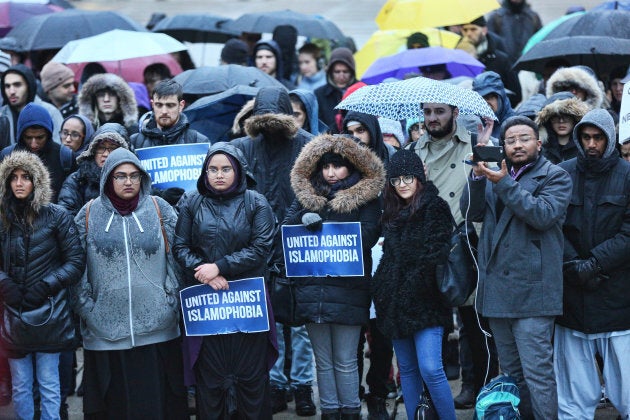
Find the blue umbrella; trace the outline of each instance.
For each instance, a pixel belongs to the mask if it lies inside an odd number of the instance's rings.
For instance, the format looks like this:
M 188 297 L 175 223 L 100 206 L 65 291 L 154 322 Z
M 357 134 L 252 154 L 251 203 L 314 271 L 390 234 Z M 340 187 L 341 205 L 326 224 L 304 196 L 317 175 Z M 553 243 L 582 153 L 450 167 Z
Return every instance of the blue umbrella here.
M 591 11 L 602 10 L 630 10 L 630 1 L 606 1 L 591 9 Z
M 439 65 L 444 64 L 452 77 L 463 76 L 468 76 L 473 77 L 484 71 L 485 66 L 469 54 L 462 50 L 435 46 L 425 48 L 415 49 L 411 49 L 389 56 L 377 59 L 366 71 L 363 75 L 361 79 L 365 84 L 376 84 L 390 77 L 401 79 L 408 73 L 422 73 L 421 67 Z
M 230 140 L 230 131 L 235 117 L 246 102 L 255 97 L 260 88 L 251 86 L 237 85 L 222 92 L 199 99 L 189 106 L 184 111 L 192 128 L 207 136 L 212 143 Z

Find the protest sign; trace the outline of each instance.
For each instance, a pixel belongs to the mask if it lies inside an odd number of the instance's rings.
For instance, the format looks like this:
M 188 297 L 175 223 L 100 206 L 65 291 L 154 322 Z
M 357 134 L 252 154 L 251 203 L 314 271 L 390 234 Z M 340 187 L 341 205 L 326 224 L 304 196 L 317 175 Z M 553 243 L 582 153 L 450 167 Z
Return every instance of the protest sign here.
M 181 144 L 143 148 L 137 149 L 135 151 L 142 164 L 144 169 L 150 174 L 153 187 L 160 189 L 165 189 L 173 187 L 183 188 L 185 190 L 195 190 L 197 180 L 201 172 L 202 165 L 208 151 L 209 143 L 195 143 L 191 144 Z
M 240 332 L 250 333 L 268 331 L 269 325 L 264 281 L 261 277 L 230 281 L 228 290 L 216 291 L 206 284 L 195 285 L 184 289 L 180 292 L 182 310 L 185 328 L 187 336 L 199 336 L 225 334 Z
M 321 230 L 316 232 L 310 231 L 302 225 L 288 225 L 282 226 L 282 233 L 283 247 L 286 271 L 288 277 L 328 276 L 363 276 L 364 273 L 360 222 L 348 222 L 344 223 L 323 223 Z
M 619 142 L 622 144 L 630 139 L 630 83 L 625 83 L 623 87 L 623 91 L 620 108 L 619 117 Z

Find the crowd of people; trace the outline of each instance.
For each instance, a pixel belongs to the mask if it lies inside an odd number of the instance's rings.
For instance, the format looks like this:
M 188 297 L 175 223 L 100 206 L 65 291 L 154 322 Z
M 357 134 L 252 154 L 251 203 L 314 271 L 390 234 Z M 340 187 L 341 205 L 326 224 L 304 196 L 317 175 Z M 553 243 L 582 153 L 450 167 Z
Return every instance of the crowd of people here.
M 279 86 L 261 88 L 235 117 L 228 143 L 191 128 L 183 88 L 160 62 L 145 68 L 144 83 L 131 83 L 93 63 L 79 76 L 63 63 L 49 62 L 33 68 L 17 61 L 0 69 L 0 303 L 0 407 L 12 404 L 18 419 L 68 419 L 67 397 L 80 391 L 85 418 L 189 418 L 189 396 L 195 395 L 194 413 L 201 419 L 269 419 L 295 401 L 295 414 L 330 419 L 360 419 L 364 400 L 371 420 L 389 419 L 387 399 L 403 402 L 408 419 L 413 417 L 423 394 L 429 396 L 440 419 L 456 419 L 456 410 L 472 408 L 482 387 L 501 372 L 513 377 L 520 391 L 519 413 L 523 419 L 592 419 L 599 404 L 612 404 L 622 418 L 630 418 L 630 295 L 624 293 L 630 274 L 630 139 L 621 138 L 618 129 L 624 82 L 630 80 L 627 67 L 595 70 L 552 59 L 533 92 L 523 88 L 513 67 L 529 37 L 541 27 L 540 18 L 524 0 L 504 0 L 500 9 L 461 25 L 445 28 L 461 35 L 460 46 L 485 64 L 485 71 L 472 79 L 451 78 L 446 66 L 425 66 L 404 77 L 427 77 L 470 88 L 485 100 L 496 119 L 468 115 L 448 101 L 420 103 L 418 119 L 397 120 L 334 107 L 364 85 L 357 76 L 352 43 L 331 46 L 310 39 L 297 49 L 297 31 L 289 25 L 276 28 L 271 39 L 249 36 L 227 41 L 221 53 L 221 64 L 252 66 L 278 80 Z M 218 293 L 228 291 L 235 280 L 259 277 L 294 285 L 294 320 L 276 323 L 270 297 L 265 296 L 269 326 L 266 331 L 186 335 L 179 291 L 202 283 Z M 315 235 L 325 225 L 359 222 L 362 275 L 287 276 L 281 227 L 298 225 Z M 436 276 L 446 261 L 454 226 L 469 225 L 476 234 L 477 287 L 466 303 L 454 309 L 441 297 Z M 194 144 L 209 145 L 193 189 L 157 186 L 139 156 L 138 149 Z M 471 161 L 474 147 L 501 146 L 504 158 L 496 162 Z M 428 38 L 419 31 L 408 38 L 407 48 L 428 48 Z M 83 347 L 83 375 L 76 384 L 76 348 Z M 453 397 L 447 380 L 462 378 L 461 392 Z M 362 384 L 366 345 L 371 364 Z M 317 385 L 319 402 L 312 400 Z

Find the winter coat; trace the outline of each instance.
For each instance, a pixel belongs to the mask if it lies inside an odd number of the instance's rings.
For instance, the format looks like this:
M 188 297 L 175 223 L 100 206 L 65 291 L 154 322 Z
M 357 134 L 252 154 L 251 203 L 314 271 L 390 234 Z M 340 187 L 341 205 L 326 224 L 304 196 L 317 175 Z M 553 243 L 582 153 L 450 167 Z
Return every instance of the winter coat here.
M 37 126 L 45 128 L 48 133 L 48 137 L 44 146 L 36 154 L 41 159 L 49 173 L 50 181 L 50 187 L 52 190 L 51 202 L 56 203 L 63 183 L 68 175 L 76 169 L 73 152 L 67 146 L 56 143 L 52 140 L 52 130 L 55 127 L 50 125 L 50 119 L 45 108 L 29 103 L 24 109 L 30 109 L 26 114 L 22 114 L 22 118 L 18 118 L 18 130 L 17 134 L 19 139 L 18 143 L 9 146 L 3 149 L 0 153 L 0 158 L 3 159 L 15 150 L 19 150 L 30 151 L 29 147 L 21 139 L 23 132 L 30 127 Z
M 593 76 L 586 71 L 578 67 L 567 67 L 556 70 L 548 80 L 546 84 L 546 96 L 550 97 L 554 94 L 559 92 L 568 90 L 572 86 L 578 87 L 586 92 L 586 98 L 584 101 L 591 109 L 600 108 L 604 100 L 604 94 L 597 81 Z
M 15 109 L 11 108 L 4 87 L 4 83 L 7 73 L 13 73 L 21 75 L 26 81 L 28 92 L 27 103 L 33 102 L 44 107 L 49 114 L 53 121 L 52 139 L 57 143 L 61 143 L 59 134 L 63 121 L 63 117 L 57 108 L 53 105 L 42 100 L 37 94 L 37 82 L 31 69 L 22 64 L 16 64 L 7 69 L 0 78 L 0 85 L 3 86 L 1 93 L 3 106 L 0 107 L 0 115 L 5 115 L 8 119 L 10 131 L 9 130 L 10 143 L 15 144 L 20 137 L 17 133 L 17 121 L 19 114 Z
M 317 212 L 325 222 L 361 222 L 361 234 L 365 277 L 301 277 L 296 282 L 296 317 L 302 321 L 309 323 L 333 323 L 345 325 L 364 325 L 369 319 L 370 296 L 369 287 L 372 265 L 371 250 L 378 239 L 380 231 L 379 222 L 381 211 L 379 196 L 385 182 L 385 171 L 381 160 L 370 150 L 360 146 L 348 137 L 337 137 L 329 135 L 323 135 L 317 137 L 304 148 L 291 171 L 291 185 L 296 195 L 296 199 L 283 223 L 287 225 L 301 224 L 301 218 L 307 212 Z M 318 195 L 310 180 L 314 172 L 318 170 L 318 161 L 327 151 L 339 154 L 348 160 L 360 174 L 360 180 L 348 188 L 339 190 L 333 198 Z
M 500 75 L 506 89 L 508 89 L 514 94 L 511 98 L 511 103 L 514 107 L 522 101 L 522 91 L 518 75 L 512 68 L 513 63 L 505 52 L 498 48 L 497 43 L 496 35 L 488 33 L 486 37 L 487 41 L 487 45 L 485 51 L 479 51 L 477 59 L 485 65 L 485 70 L 494 72 Z
M 84 269 L 85 261 L 85 254 L 81 248 L 78 234 L 71 217 L 59 206 L 49 203 L 52 193 L 46 168 L 37 156 L 29 152 L 15 151 L 0 164 L 0 178 L 7 181 L 14 169 L 21 169 L 30 174 L 34 188 L 25 212 L 17 214 L 9 203 L 16 202 L 8 182 L 0 182 L 0 195 L 4 203 L 0 206 L 1 219 L 0 238 L 1 266 L 0 279 L 9 277 L 19 284 L 24 294 L 41 281 L 48 283 L 50 296 L 54 296 L 78 282 Z M 24 353 L 35 351 L 42 352 L 56 352 L 75 348 L 79 339 L 73 334 L 74 324 L 68 307 L 64 317 L 50 319 L 44 327 L 36 327 L 21 323 L 22 333 L 32 342 L 28 347 L 22 347 L 18 342 L 16 346 L 9 346 L 7 342 L 2 340 L 6 350 L 15 357 L 22 357 Z M 45 331 L 73 331 L 65 337 L 60 337 L 51 345 Z M 31 227 L 25 222 L 26 214 L 34 215 Z M 38 345 L 33 343 L 40 337 L 46 344 Z
M 574 140 L 578 135 L 581 127 L 586 124 L 594 125 L 603 131 L 608 141 L 606 149 L 600 161 L 589 165 L 580 142 L 575 140 L 578 150 L 578 157 L 559 164 L 570 174 L 573 184 L 573 190 L 563 229 L 565 239 L 564 260 L 585 259 L 594 256 L 608 278 L 604 280 L 593 290 L 578 286 L 570 279 L 564 279 L 564 313 L 557 321 L 560 325 L 589 334 L 595 333 L 630 330 L 630 294 L 626 292 L 630 273 L 630 188 L 630 164 L 619 157 L 615 147 L 615 129 L 613 120 L 606 110 L 601 109 L 588 113 L 574 129 Z
M 351 121 L 359 121 L 367 130 L 369 132 L 371 141 L 369 145 L 369 148 L 376 153 L 386 167 L 389 163 L 389 159 L 396 151 L 394 147 L 388 144 L 383 141 L 383 135 L 377 117 L 369 114 L 366 114 L 355 111 L 350 111 L 345 115 L 343 122 L 343 131 L 347 130 L 347 124 Z
M 179 311 L 177 267 L 171 252 L 167 253 L 165 239 L 172 245 L 177 215 L 170 205 L 160 198 L 156 198 L 161 214 L 163 228 L 150 193 L 151 179 L 135 155 L 127 150 L 120 148 L 111 152 L 102 169 L 100 184 L 100 196 L 83 207 L 74 219 L 87 255 L 87 266 L 85 274 L 75 289 L 76 299 L 75 311 L 81 318 L 81 329 L 84 349 L 99 351 L 125 350 L 136 347 L 169 341 L 179 336 Z M 142 174 L 140 195 L 137 207 L 131 214 L 123 216 L 115 209 L 105 192 L 106 183 L 114 169 L 125 162 L 135 165 Z
M 102 124 L 106 122 L 114 122 L 123 125 L 129 133 L 134 133 L 138 132 L 138 115 L 136 99 L 132 89 L 122 78 L 114 74 L 107 73 L 92 75 L 82 86 L 78 98 L 79 113 L 87 117 L 93 124 L 96 129 Z M 115 92 L 118 97 L 119 116 L 109 121 L 100 121 L 97 108 L 96 95 L 97 92 L 107 88 Z
M 559 144 L 557 135 L 554 131 L 551 122 L 551 118 L 558 116 L 570 116 L 576 125 L 589 110 L 588 105 L 579 99 L 566 92 L 561 92 L 572 96 L 564 99 L 552 100 L 553 96 L 540 111 L 536 118 L 536 123 L 539 127 L 539 139 L 542 141 L 543 147 L 542 153 L 548 160 L 555 164 L 568 160 L 577 156 L 577 145 L 570 138 L 568 144 L 563 146 Z M 560 94 L 553 94 L 555 96 Z
M 447 203 L 438 196 L 437 188 L 430 182 L 425 185 L 421 207 L 413 214 L 397 222 L 383 227 L 383 254 L 371 282 L 371 289 L 376 312 L 376 321 L 380 331 L 393 339 L 410 337 L 416 332 L 430 327 L 441 326 L 447 330 L 452 324 L 452 311 L 443 302 L 438 289 L 435 274 L 437 265 L 444 264 L 447 256 L 443 251 L 448 244 L 453 229 Z
M 326 84 L 314 90 L 319 106 L 319 118 L 329 127 L 334 127 L 336 111 L 334 108 L 340 103 L 347 88 L 356 82 L 356 65 L 351 51 L 347 48 L 341 47 L 332 51 L 326 74 L 327 80 Z M 352 73 L 351 80 L 345 88 L 340 88 L 333 84 L 332 79 L 332 72 L 334 64 L 339 62 L 345 64 L 351 69 Z
M 58 199 L 58 203 L 74 216 L 78 213 L 81 208 L 89 201 L 96 198 L 100 195 L 100 190 L 101 168 L 95 163 L 96 149 L 104 140 L 117 144 L 122 148 L 128 149 L 128 143 L 125 137 L 124 128 L 118 124 L 110 123 L 106 123 L 97 130 L 86 150 L 77 157 L 78 169 L 69 176 L 64 182 L 60 191 Z
M 194 268 L 205 263 L 216 263 L 220 272 L 228 281 L 252 277 L 264 276 L 266 272 L 266 264 L 271 251 L 275 226 L 274 216 L 270 205 L 262 194 L 251 190 L 253 210 L 250 217 L 245 207 L 245 192 L 248 186 L 247 175 L 247 164 L 241 152 L 230 144 L 221 141 L 211 147 L 204 162 L 202 172 L 197 183 L 197 192 L 190 195 L 185 204 L 181 205 L 174 246 L 174 253 L 180 265 L 185 269 L 187 285 L 196 285 L 200 283 L 194 278 Z M 238 189 L 229 195 L 215 195 L 205 185 L 208 162 L 215 153 L 223 153 L 231 156 L 240 164 L 240 176 Z
M 191 128 L 187 118 L 185 114 L 181 113 L 177 122 L 172 126 L 164 130 L 157 127 L 153 113 L 151 112 L 144 115 L 139 124 L 141 128 L 139 133 L 131 135 L 131 145 L 134 150 L 140 148 L 178 144 L 201 143 L 209 143 L 209 139 L 202 134 Z
M 509 0 L 502 1 L 502 7 L 492 12 L 488 18 L 487 24 L 488 30 L 495 33 L 504 39 L 505 49 L 511 64 L 515 63 L 521 55 L 523 48 L 532 35 L 539 30 L 542 26 L 541 20 L 537 13 L 533 11 L 529 5 L 524 1 L 521 3 L 514 3 Z
M 292 108 L 287 92 L 279 88 L 262 88 L 257 95 L 252 116 L 246 120 L 245 129 L 248 136 L 233 140 L 230 144 L 241 150 L 256 182 L 255 190 L 264 195 L 271 205 L 278 222 L 282 221 L 295 196 L 290 184 L 289 175 L 292 167 L 303 147 L 313 137 L 310 133 L 298 128 L 292 115 Z
M 498 122 L 495 121 L 491 135 L 495 138 L 500 138 L 501 124 L 510 117 L 516 115 L 507 96 L 503 82 L 498 73 L 491 71 L 486 71 L 474 77 L 472 84 L 472 90 L 476 91 L 480 96 L 484 97 L 489 94 L 495 93 L 498 98 L 498 109 L 494 113 L 498 121 Z
M 562 313 L 562 256 L 563 244 L 562 227 L 571 193 L 571 181 L 567 173 L 540 155 L 534 165 L 524 172 L 517 181 L 508 174 L 495 184 L 484 178 L 469 181 L 461 197 L 461 213 L 468 212 L 468 220 L 483 223 L 478 246 L 479 282 L 477 290 L 476 308 L 483 316 L 502 318 L 520 318 L 558 315 Z M 503 209 L 497 217 L 497 204 L 499 200 L 504 204 Z
M 319 108 L 317 100 L 312 91 L 301 89 L 296 89 L 289 92 L 290 96 L 296 96 L 304 106 L 306 113 L 306 120 L 303 129 L 308 132 L 314 135 L 323 134 L 329 129 L 319 118 Z

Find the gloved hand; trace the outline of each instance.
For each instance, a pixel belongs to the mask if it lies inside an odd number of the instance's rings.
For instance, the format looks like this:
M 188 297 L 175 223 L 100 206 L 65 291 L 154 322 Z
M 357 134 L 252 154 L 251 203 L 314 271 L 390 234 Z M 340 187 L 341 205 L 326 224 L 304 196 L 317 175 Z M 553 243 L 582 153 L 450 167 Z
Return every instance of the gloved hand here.
M 21 304 L 23 299 L 23 295 L 18 284 L 11 278 L 7 278 L 0 282 L 0 299 L 8 305 L 13 307 L 17 307 Z
M 312 212 L 307 212 L 302 216 L 301 220 L 303 224 L 308 230 L 313 231 L 320 230 L 322 225 L 322 219 L 320 215 L 316 213 Z
M 46 282 L 42 281 L 38 281 L 25 292 L 24 297 L 24 304 L 25 308 L 30 309 L 38 308 L 43 305 L 47 298 L 51 295 L 50 286 Z
M 601 274 L 602 269 L 594 256 L 587 259 L 573 260 L 563 263 L 563 272 L 567 281 L 573 284 L 584 288 L 588 290 L 593 290 L 606 278 Z
M 169 204 L 173 205 L 177 204 L 182 195 L 184 194 L 185 190 L 181 188 L 176 187 L 172 187 L 166 189 L 162 191 L 161 196 L 164 200 L 166 200 Z

